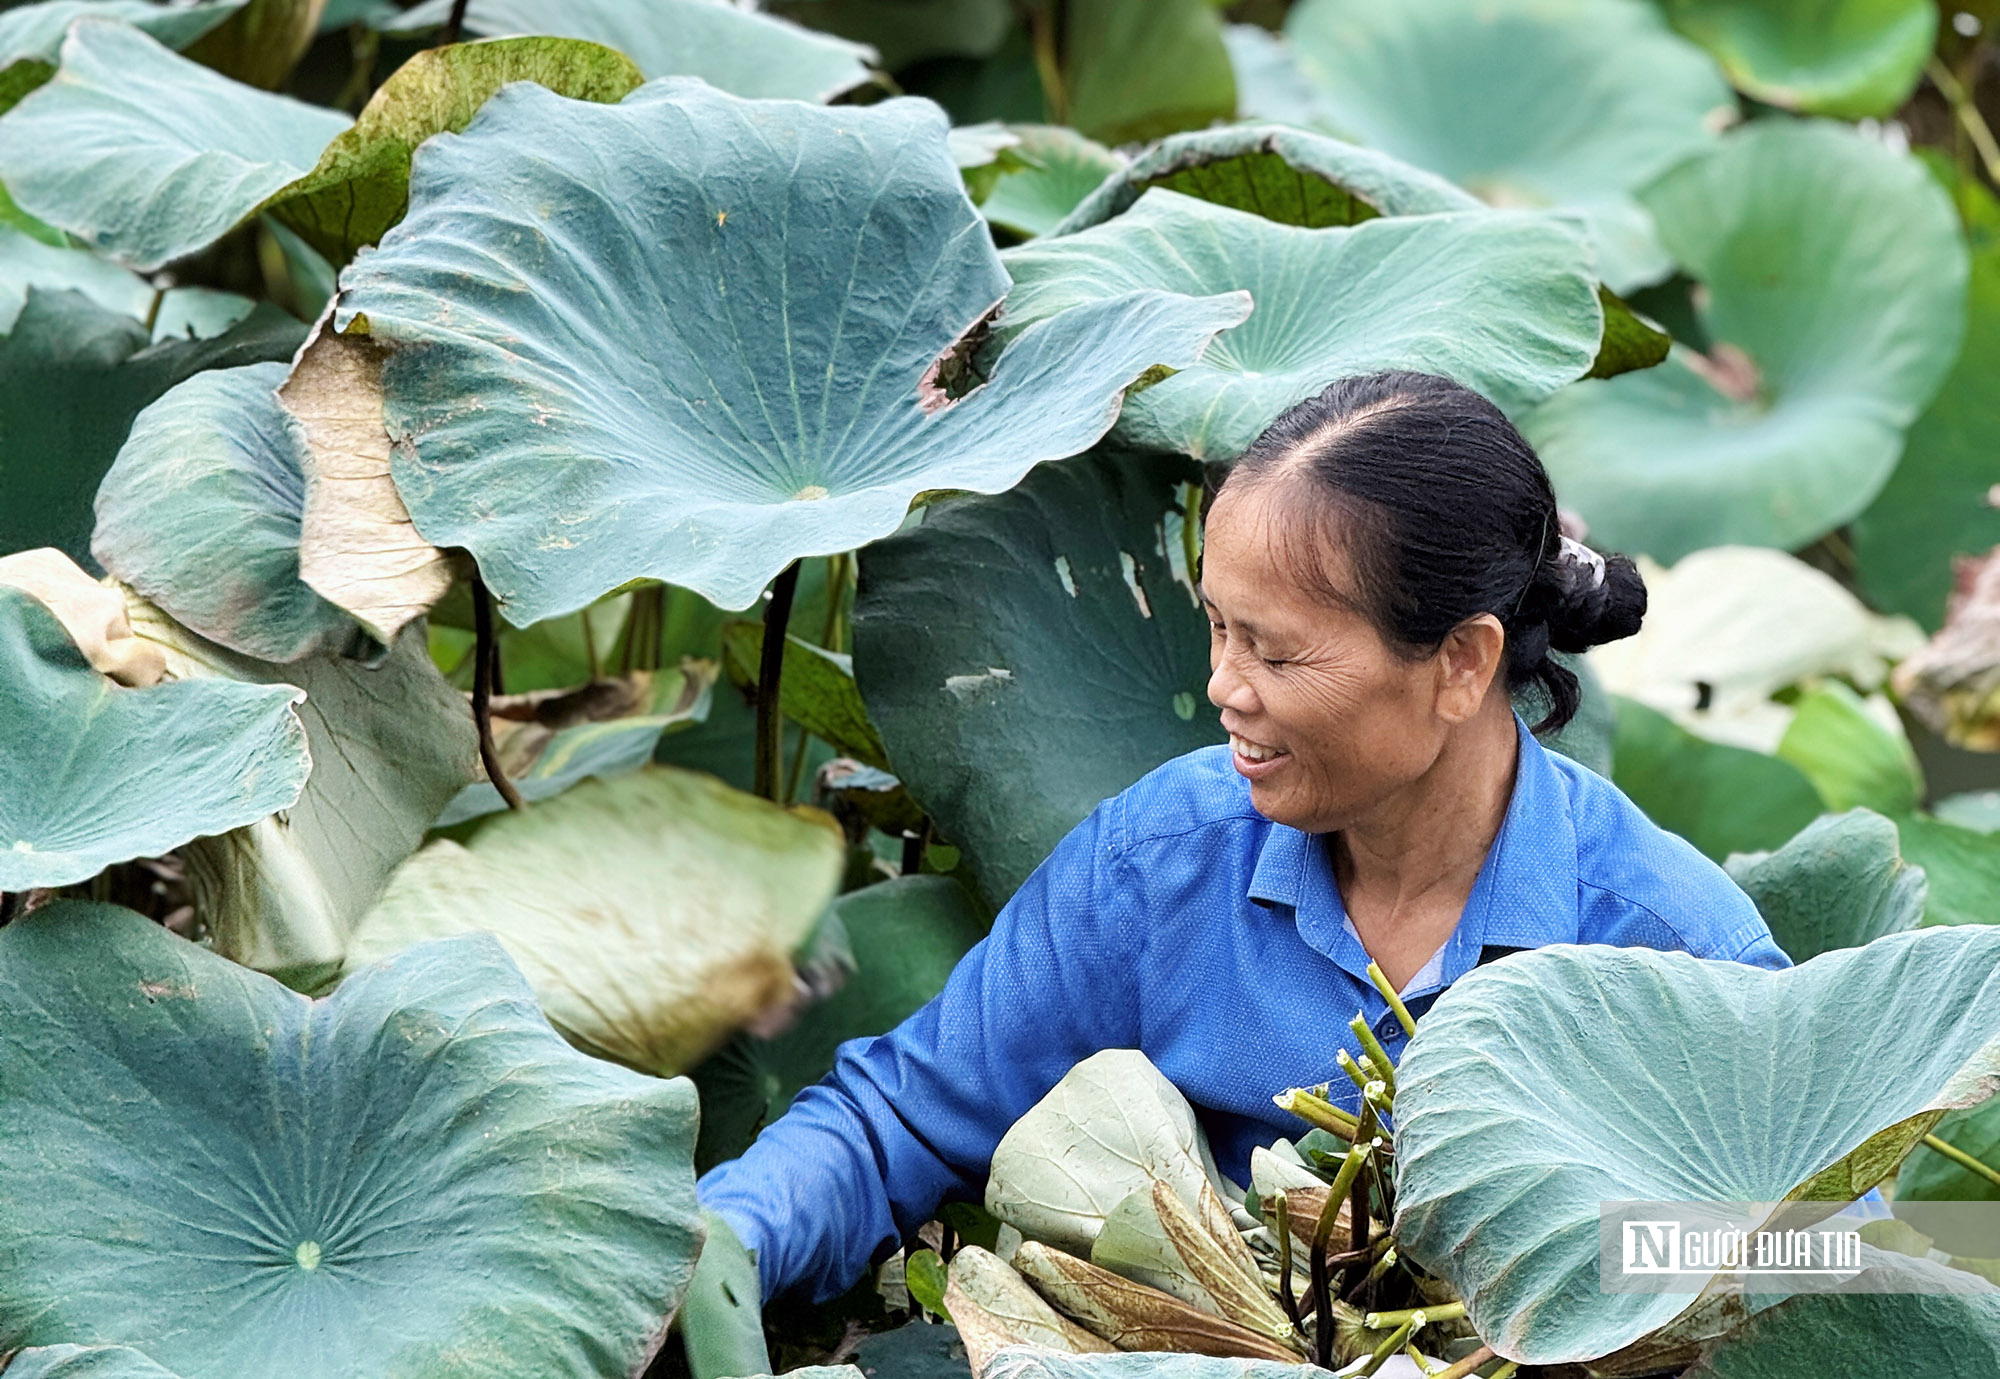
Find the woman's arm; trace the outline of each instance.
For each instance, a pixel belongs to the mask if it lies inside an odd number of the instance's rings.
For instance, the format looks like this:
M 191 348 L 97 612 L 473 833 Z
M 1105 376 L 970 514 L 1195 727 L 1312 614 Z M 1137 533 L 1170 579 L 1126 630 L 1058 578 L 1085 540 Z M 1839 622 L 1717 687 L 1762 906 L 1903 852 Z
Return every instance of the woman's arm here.
M 1117 798 L 1104 803 L 1072 831 L 1002 909 L 989 936 L 964 955 L 939 995 L 887 1035 L 843 1043 L 828 1077 L 802 1092 L 741 1158 L 715 1167 L 698 1184 L 702 1204 L 725 1218 L 756 1257 L 765 1299 L 803 1285 L 817 1302 L 839 1295 L 950 1198 L 978 1198 L 993 1150 L 1006 1130 L 1079 1061 L 1103 1048 L 1136 1047 L 1138 1029 L 1135 983 L 1141 920 L 1109 820 L 1123 807 Z

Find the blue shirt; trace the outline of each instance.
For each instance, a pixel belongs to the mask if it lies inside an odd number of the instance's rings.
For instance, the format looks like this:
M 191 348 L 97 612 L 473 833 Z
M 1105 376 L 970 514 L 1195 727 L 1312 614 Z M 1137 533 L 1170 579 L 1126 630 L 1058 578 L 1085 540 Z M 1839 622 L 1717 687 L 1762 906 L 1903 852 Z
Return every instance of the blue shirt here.
M 1095 809 L 1055 849 L 999 913 L 990 935 L 964 955 L 939 995 L 889 1034 L 843 1043 L 831 1074 L 802 1093 L 741 1157 L 703 1176 L 698 1193 L 757 1254 L 765 1298 L 802 1285 L 819 1301 L 839 1294 L 949 1200 L 980 1199 L 992 1152 L 1005 1131 L 1079 1061 L 1105 1048 L 1139 1048 L 1193 1104 L 1224 1174 L 1245 1183 L 1251 1149 L 1307 1128 L 1271 1103 L 1282 1089 L 1327 1082 L 1350 1111 L 1359 1097 L 1334 1058 L 1338 1049 L 1360 1052 L 1346 1019 L 1360 1011 L 1394 1058 L 1407 1043 L 1397 1019 L 1365 974 L 1370 957 L 1349 926 L 1328 853 L 1328 838 L 1271 822 L 1256 812 L 1224 746 L 1175 758 Z M 1519 763 L 1507 812 L 1426 993 L 1413 981 L 1406 1002 L 1420 1016 L 1442 990 L 1484 960 L 1553 942 L 1641 946 L 1781 968 L 1790 965 L 1747 895 L 1689 843 L 1657 827 L 1609 781 L 1540 745 L 1521 724 Z

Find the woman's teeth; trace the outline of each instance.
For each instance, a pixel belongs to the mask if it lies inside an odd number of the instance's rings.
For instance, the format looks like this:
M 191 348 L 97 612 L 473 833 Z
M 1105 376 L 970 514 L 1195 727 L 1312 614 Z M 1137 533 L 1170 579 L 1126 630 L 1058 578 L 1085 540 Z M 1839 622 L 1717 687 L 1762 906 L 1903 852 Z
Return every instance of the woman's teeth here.
M 1272 759 L 1285 754 L 1281 750 L 1265 746 L 1231 734 L 1229 740 L 1233 751 L 1249 760 L 1260 761 Z

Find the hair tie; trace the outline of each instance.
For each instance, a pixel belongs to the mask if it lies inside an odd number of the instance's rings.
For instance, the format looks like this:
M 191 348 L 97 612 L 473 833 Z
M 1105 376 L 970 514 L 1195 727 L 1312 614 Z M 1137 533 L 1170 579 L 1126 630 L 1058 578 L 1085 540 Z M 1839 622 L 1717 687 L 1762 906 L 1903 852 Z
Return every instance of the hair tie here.
M 1576 565 L 1589 572 L 1588 587 L 1595 588 L 1602 586 L 1606 577 L 1606 563 L 1603 555 L 1564 534 L 1560 539 L 1557 555 L 1558 562 Z

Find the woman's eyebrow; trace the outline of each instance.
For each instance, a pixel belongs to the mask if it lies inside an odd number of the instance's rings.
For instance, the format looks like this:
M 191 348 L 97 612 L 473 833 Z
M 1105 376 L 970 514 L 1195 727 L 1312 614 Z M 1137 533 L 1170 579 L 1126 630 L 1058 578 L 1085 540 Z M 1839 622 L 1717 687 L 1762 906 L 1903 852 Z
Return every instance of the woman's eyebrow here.
M 1212 609 L 1218 608 L 1213 599 L 1207 594 L 1204 585 L 1198 581 L 1195 585 L 1195 591 L 1201 603 L 1205 608 Z M 1248 619 L 1238 618 L 1233 621 L 1253 636 L 1261 635 L 1259 625 Z

